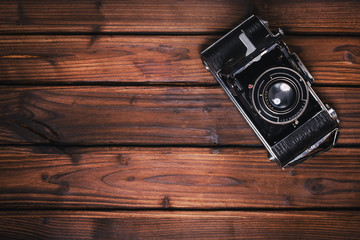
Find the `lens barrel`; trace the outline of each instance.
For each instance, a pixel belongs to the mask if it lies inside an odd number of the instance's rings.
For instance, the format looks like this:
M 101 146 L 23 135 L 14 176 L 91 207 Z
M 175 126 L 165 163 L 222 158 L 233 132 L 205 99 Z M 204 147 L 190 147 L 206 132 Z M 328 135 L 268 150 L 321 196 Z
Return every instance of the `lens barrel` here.
M 298 73 L 291 69 L 283 67 L 276 67 L 268 70 L 261 74 L 259 78 L 255 81 L 252 93 L 252 97 L 253 105 L 260 116 L 267 121 L 276 124 L 286 124 L 294 121 L 300 117 L 307 105 L 309 94 L 307 86 L 303 78 Z

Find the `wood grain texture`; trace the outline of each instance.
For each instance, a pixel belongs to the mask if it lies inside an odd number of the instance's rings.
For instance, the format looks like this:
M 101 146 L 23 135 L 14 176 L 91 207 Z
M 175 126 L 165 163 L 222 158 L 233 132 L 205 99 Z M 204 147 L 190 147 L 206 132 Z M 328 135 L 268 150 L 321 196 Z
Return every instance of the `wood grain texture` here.
M 4 114 L 0 120 L 0 143 L 5 144 L 32 143 L 91 144 L 180 145 L 227 145 L 231 144 L 254 145 L 261 143 L 220 87 L 98 87 L 66 86 L 68 87 L 0 87 L 0 111 Z M 360 134 L 359 110 L 360 106 L 360 96 L 358 88 L 345 88 L 317 87 L 316 91 L 324 102 L 330 104 L 337 112 L 341 121 L 339 144 L 359 144 Z
M 341 211 L 337 212 L 326 211 L 276 212 L 251 212 L 247 211 L 235 212 L 222 211 L 196 212 L 167 212 L 151 211 L 147 212 L 119 211 L 110 212 L 46 211 L 20 212 L 16 213 L 12 212 L 2 212 L 0 220 L 0 231 L 3 237 L 7 239 L 17 238 L 26 239 L 331 239 L 358 239 L 360 234 L 357 230 L 360 223 L 360 216 L 358 212 Z
M 61 36 L 2 36 L 0 40 L 0 81 L 4 83 L 50 84 L 63 83 L 141 83 L 168 83 L 216 84 L 215 80 L 205 69 L 200 59 L 200 52 L 210 44 L 216 41 L 220 36 L 90 36 L 83 35 L 79 36 Z M 314 77 L 316 84 L 360 84 L 360 37 L 333 37 L 295 36 L 283 39 L 291 49 L 297 53 Z
M 360 151 L 357 147 L 360 143 L 360 0 L 333 1 L 319 0 L 239 0 L 170 1 L 62 0 L 2 0 L 0 6 L 0 239 L 293 239 L 360 239 Z M 339 146 L 291 169 L 283 170 L 268 161 L 265 149 L 211 75 L 204 68 L 200 60 L 200 52 L 251 14 L 255 14 L 268 21 L 272 29 L 282 28 L 286 34 L 284 41 L 298 54 L 315 78 L 315 89 L 323 101 L 336 109 L 341 121 Z
M 2 209 L 15 208 L 40 209 L 48 207 L 57 208 L 136 208 L 161 208 L 165 209 L 180 208 L 204 209 L 219 208 L 307 208 L 339 207 L 360 208 L 360 150 L 353 148 L 336 148 L 313 159 L 307 161 L 296 167 L 283 170 L 268 160 L 265 149 L 237 148 L 180 148 L 108 147 L 88 148 L 36 146 L 32 147 L 0 147 L 0 205 Z
M 215 0 L 197 1 L 178 1 L 174 0 L 168 1 L 159 0 L 149 1 L 82 0 L 78 1 L 48 1 L 44 0 L 36 1 L 17 1 L 5 0 L 0 3 L 0 33 L 19 32 L 31 33 L 36 32 L 147 32 L 183 32 L 187 33 L 206 32 L 216 32 L 228 30 L 237 25 L 252 14 L 256 14 L 269 21 L 271 26 L 284 28 L 287 32 L 314 33 L 347 33 L 358 34 L 360 27 L 359 21 L 360 2 L 355 0 L 333 1 L 313 0 L 302 1 L 298 0 L 288 1 L 273 0 L 269 1 L 260 0 L 254 1 L 243 0 L 239 1 L 232 0 L 222 1 Z

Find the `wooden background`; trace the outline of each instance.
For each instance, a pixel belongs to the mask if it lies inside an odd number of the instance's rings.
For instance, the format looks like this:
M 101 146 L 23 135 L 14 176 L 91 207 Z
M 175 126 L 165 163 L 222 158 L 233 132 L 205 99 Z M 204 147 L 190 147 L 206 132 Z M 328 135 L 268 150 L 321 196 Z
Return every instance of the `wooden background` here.
M 2 0 L 0 4 L 0 196 L 0 239 L 141 239 L 145 238 L 262 239 L 360 239 L 360 75 L 360 2 L 355 0 L 337 1 L 312 0 L 302 1 L 252 1 L 242 0 L 170 1 L 58 0 L 50 1 Z M 341 120 L 340 127 L 341 134 L 337 148 L 295 167 L 283 170 L 268 161 L 265 150 L 215 80 L 201 65 L 200 51 L 253 13 L 268 21 L 273 28 L 281 27 L 286 33 L 285 42 L 298 54 L 315 78 L 314 88 L 323 100 L 336 109 Z

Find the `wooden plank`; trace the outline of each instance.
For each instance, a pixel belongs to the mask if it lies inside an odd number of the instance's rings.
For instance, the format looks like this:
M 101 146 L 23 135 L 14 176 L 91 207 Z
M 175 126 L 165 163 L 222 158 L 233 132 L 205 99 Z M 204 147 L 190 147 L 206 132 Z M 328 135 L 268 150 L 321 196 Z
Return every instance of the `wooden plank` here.
M 145 1 L 139 1 L 91 0 L 69 1 L 56 0 L 52 1 L 41 0 L 33 1 L 16 1 L 6 0 L 1 2 L 0 9 L 0 33 L 19 32 L 121 32 L 214 32 L 225 31 L 235 26 L 252 14 L 256 14 L 269 21 L 271 26 L 284 28 L 287 32 L 316 33 L 347 33 L 358 34 L 360 27 L 359 15 L 360 9 L 360 2 L 355 0 L 333 1 L 312 0 L 302 1 L 298 0 L 290 1 L 273 0 L 269 1 L 258 0 L 253 2 L 245 0 L 237 1 L 233 0 L 223 1 L 214 0 L 198 1 L 178 1 L 174 0 L 168 1 L 159 0 Z
M 198 209 L 221 208 L 304 208 L 343 207 L 360 208 L 360 150 L 355 148 L 336 148 L 313 159 L 309 160 L 294 168 L 284 170 L 268 161 L 266 151 L 261 148 L 171 148 L 109 147 L 85 148 L 45 146 L 29 147 L 8 147 L 2 146 L 0 150 L 0 205 L 2 209 L 15 208 L 94 208 L 193 208 Z
M 88 144 L 146 144 L 179 145 L 187 144 L 205 145 L 252 144 L 259 145 L 260 142 L 220 87 L 97 87 L 68 86 L 64 87 L 0 87 L 0 110 L 3 114 L 0 120 L 0 144 L 37 143 Z M 344 88 L 318 87 L 316 90 L 325 103 L 329 104 L 336 109 L 341 121 L 340 126 L 341 133 L 339 143 L 344 144 L 359 144 L 360 138 L 360 96 L 358 88 Z
M 136 36 L 4 36 L 0 40 L 0 76 L 1 82 L 10 83 L 50 84 L 57 83 L 96 83 L 100 82 L 127 83 L 177 83 L 216 84 L 214 78 L 205 70 L 200 58 L 200 52 L 209 44 L 216 41 L 220 36 L 152 36 L 146 37 Z M 360 37 L 316 37 L 312 36 L 302 37 L 297 36 L 284 38 L 293 51 L 297 52 L 316 80 L 315 84 L 359 84 L 360 74 L 360 66 L 358 62 L 360 43 Z
M 234 212 L 224 211 L 196 212 L 177 211 L 173 212 L 155 211 L 138 212 L 130 211 L 101 212 L 77 211 L 38 211 L 26 212 L 20 211 L 18 212 L 2 212 L 0 220 L 0 234 L 6 239 L 126 239 L 247 239 L 358 239 L 360 235 L 358 228 L 360 221 L 360 214 L 356 211 L 341 211 L 337 212 L 327 211 L 321 211 L 269 212 L 265 211 L 253 212 L 246 211 Z

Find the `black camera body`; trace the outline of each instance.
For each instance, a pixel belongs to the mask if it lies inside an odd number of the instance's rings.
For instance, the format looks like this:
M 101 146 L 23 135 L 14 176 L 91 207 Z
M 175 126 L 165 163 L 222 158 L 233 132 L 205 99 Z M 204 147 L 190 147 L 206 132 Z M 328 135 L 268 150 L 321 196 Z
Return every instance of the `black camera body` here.
M 212 73 L 264 145 L 268 151 L 270 160 L 276 162 L 283 167 L 292 166 L 333 147 L 337 139 L 338 133 L 337 126 L 339 122 L 335 111 L 328 106 L 323 104 L 311 87 L 313 78 L 296 54 L 290 52 L 285 43 L 281 41 L 282 33 L 281 28 L 277 34 L 273 34 L 268 27 L 266 22 L 256 16 L 252 16 L 242 23 L 201 53 L 202 59 L 206 68 Z

